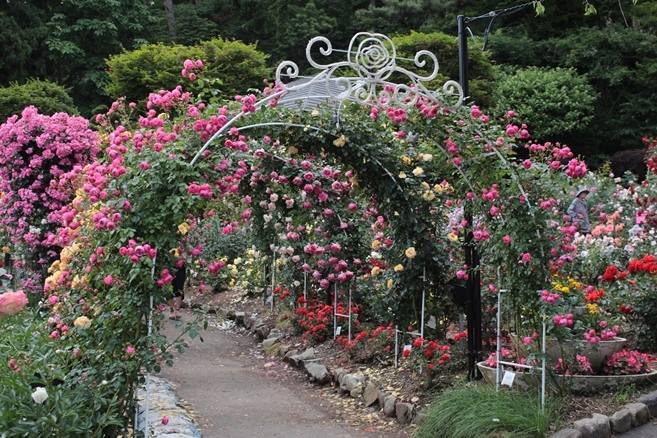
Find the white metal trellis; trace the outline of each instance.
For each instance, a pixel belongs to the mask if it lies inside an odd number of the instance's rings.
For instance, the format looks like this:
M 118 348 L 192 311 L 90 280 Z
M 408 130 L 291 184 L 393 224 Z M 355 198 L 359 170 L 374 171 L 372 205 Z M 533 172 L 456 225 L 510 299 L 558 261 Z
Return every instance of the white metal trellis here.
M 333 339 L 335 340 L 340 333 L 339 325 L 338 327 L 337 323 L 339 317 L 347 318 L 348 326 L 348 342 L 351 342 L 352 314 L 352 295 L 351 284 L 348 288 L 349 293 L 348 306 L 348 314 L 342 314 L 338 313 L 338 309 L 337 305 L 339 298 L 339 293 L 338 282 L 336 281 L 334 285 L 333 309 L 334 329 L 334 334 Z
M 373 106 L 383 103 L 388 105 L 393 104 L 408 108 L 417 104 L 419 99 L 448 108 L 460 107 L 464 99 L 463 90 L 457 81 L 447 80 L 440 90 L 430 90 L 427 84 L 438 76 L 439 64 L 436 56 L 425 49 L 416 53 L 413 59 L 398 57 L 395 45 L 390 38 L 383 34 L 360 32 L 353 36 L 347 50 L 334 49 L 329 39 L 319 36 L 311 39 L 306 48 L 306 57 L 309 64 L 320 72 L 313 76 L 307 77 L 301 76 L 299 66 L 293 61 L 284 61 L 276 68 L 276 79 L 277 91 L 261 99 L 254 105 L 256 111 L 271 104 L 302 109 L 314 108 L 320 104 L 331 102 L 336 102 L 336 123 L 339 124 L 339 107 L 343 102 L 350 101 Z M 231 119 L 208 140 L 191 161 L 192 165 L 201 157 L 203 153 L 215 140 L 223 135 L 248 113 L 242 111 Z M 346 53 L 346 61 L 323 63 L 314 55 L 318 52 L 320 56 L 328 57 L 336 53 Z M 430 67 L 430 73 L 423 75 L 414 73 L 403 65 L 411 64 L 420 69 Z M 388 81 L 393 73 L 403 75 L 407 80 L 407 84 L 399 84 Z M 261 126 L 286 124 L 280 121 L 256 125 Z M 256 126 L 241 126 L 241 130 Z
M 500 290 L 498 293 L 497 316 L 497 334 L 496 357 L 496 390 L 500 391 L 504 374 L 508 372 L 502 369 L 503 365 L 511 366 L 531 370 L 541 370 L 541 408 L 544 409 L 545 403 L 546 379 L 546 326 L 545 317 L 543 317 L 542 330 L 542 342 L 541 346 L 542 358 L 540 367 L 512 362 L 503 360 L 502 349 L 501 315 L 502 313 L 502 297 L 506 290 Z

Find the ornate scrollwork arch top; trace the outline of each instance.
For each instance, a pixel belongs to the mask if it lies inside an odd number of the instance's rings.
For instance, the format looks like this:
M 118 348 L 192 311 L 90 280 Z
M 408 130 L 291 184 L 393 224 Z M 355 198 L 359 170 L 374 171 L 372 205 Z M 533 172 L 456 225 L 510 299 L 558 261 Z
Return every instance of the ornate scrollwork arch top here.
M 311 80 L 300 84 L 285 85 L 284 80 L 299 78 L 299 69 L 296 63 L 289 61 L 281 62 L 276 71 L 276 79 L 284 91 L 293 91 L 308 87 L 317 87 L 319 83 L 324 82 L 326 89 L 321 92 L 332 100 L 341 101 L 349 100 L 372 105 L 381 102 L 408 107 L 415 105 L 420 98 L 427 100 L 448 108 L 454 108 L 461 105 L 464 97 L 462 88 L 456 81 L 448 80 L 440 90 L 431 90 L 425 85 L 437 77 L 439 65 L 436 55 L 426 50 L 418 51 L 413 60 L 414 65 L 419 68 L 424 68 L 428 62 L 431 68 L 429 75 L 420 75 L 400 66 L 400 61 L 410 61 L 403 58 L 398 58 L 396 48 L 392 40 L 384 34 L 360 32 L 354 35 L 347 51 L 334 49 L 329 39 L 319 36 L 311 39 L 306 48 L 306 58 L 310 65 L 320 71 Z M 313 55 L 318 50 L 320 56 L 329 57 L 335 52 L 346 52 L 346 60 L 337 62 L 323 63 L 315 59 Z M 393 83 L 389 80 L 395 72 L 409 79 L 406 84 Z

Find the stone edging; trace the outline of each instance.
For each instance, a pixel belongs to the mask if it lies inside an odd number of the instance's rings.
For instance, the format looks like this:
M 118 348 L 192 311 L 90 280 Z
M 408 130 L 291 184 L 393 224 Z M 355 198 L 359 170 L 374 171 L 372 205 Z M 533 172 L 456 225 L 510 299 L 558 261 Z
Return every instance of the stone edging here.
M 631 403 L 627 404 L 621 409 L 610 416 L 595 413 L 591 418 L 575 421 L 573 427 L 562 429 L 553 434 L 550 438 L 588 438 L 592 437 L 601 438 L 611 437 L 614 434 L 621 434 L 628 431 L 634 427 L 638 427 L 647 423 L 650 421 L 651 416 L 657 417 L 657 390 L 640 397 L 636 403 Z
M 262 341 L 262 348 L 266 350 L 279 343 L 278 352 L 285 362 L 296 367 L 305 369 L 311 380 L 319 384 L 331 383 L 354 398 L 362 397 L 366 408 L 378 403 L 379 407 L 387 417 L 395 417 L 400 424 L 407 424 L 413 422 L 417 422 L 423 418 L 422 414 L 417 412 L 416 404 L 404 402 L 391 394 L 382 390 L 372 381 L 367 382 L 367 377 L 360 373 L 349 373 L 341 367 L 331 371 L 321 362 L 321 358 L 315 356 L 315 350 L 311 347 L 302 352 L 282 343 L 283 335 L 279 329 L 268 327 L 261 318 L 256 315 L 247 316 L 245 312 L 239 311 L 227 312 L 226 317 L 243 326 Z

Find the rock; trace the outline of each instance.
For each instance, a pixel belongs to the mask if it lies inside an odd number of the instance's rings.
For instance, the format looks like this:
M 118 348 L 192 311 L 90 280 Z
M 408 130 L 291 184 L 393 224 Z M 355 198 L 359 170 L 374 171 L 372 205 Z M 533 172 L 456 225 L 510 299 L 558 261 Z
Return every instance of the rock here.
M 270 331 L 270 327 L 263 323 L 263 324 L 259 325 L 255 330 L 255 334 L 261 339 L 267 339 L 269 335 Z
M 394 417 L 396 412 L 395 405 L 396 407 L 397 398 L 394 396 L 390 395 L 385 398 L 383 408 L 384 414 L 388 417 Z
M 378 394 L 378 404 L 380 409 L 383 409 L 384 407 L 386 396 L 387 398 L 390 394 L 388 392 L 382 391 L 380 390 Z
M 624 408 L 630 411 L 632 418 L 632 426 L 636 427 L 640 426 L 649 422 L 650 418 L 650 412 L 648 408 L 645 404 L 641 403 L 629 403 L 624 406 Z
M 582 438 L 607 438 L 611 437 L 611 433 L 608 416 L 596 413 L 590 418 L 579 420 L 574 422 L 574 428 L 578 430 L 581 434 Z
M 251 329 L 254 324 L 259 318 L 255 315 L 251 315 L 251 316 L 245 319 L 244 321 L 244 325 L 246 329 Z
M 310 375 L 311 379 L 315 381 L 320 384 L 328 383 L 331 379 L 331 375 L 325 365 L 312 362 L 306 362 L 305 365 L 306 372 Z
M 365 402 L 366 407 L 372 406 L 374 403 L 378 402 L 379 396 L 379 389 L 373 382 L 369 382 L 366 386 L 363 393 L 363 397 Z
M 344 391 L 349 392 L 351 396 L 355 398 L 361 395 L 363 391 L 363 385 L 365 381 L 365 376 L 355 373 L 357 374 L 344 374 L 340 380 L 340 388 Z
M 582 438 L 582 435 L 578 430 L 570 428 L 566 428 L 558 431 L 549 437 L 552 438 Z
M 270 337 L 264 340 L 263 339 L 262 345 L 263 349 L 267 350 L 267 349 L 271 348 L 274 344 L 280 340 L 280 338 L 278 337 Z
M 283 335 L 280 329 L 276 328 L 271 328 L 267 337 L 279 337 L 279 339 Z
M 340 386 L 343 376 L 347 374 L 347 370 L 341 367 L 336 369 L 335 369 L 333 373 L 334 379 L 334 383 L 336 386 Z
M 291 350 L 291 345 L 289 344 L 281 344 L 279 348 L 279 355 L 284 356 Z M 271 334 L 270 335 L 271 337 Z
M 657 417 L 657 391 L 654 391 L 647 394 L 643 395 L 637 399 L 637 402 L 645 404 L 647 406 L 650 413 L 653 417 Z
M 413 423 L 418 425 L 421 424 L 426 418 L 427 416 L 428 415 L 423 412 L 417 412 L 412 421 Z
M 284 354 L 283 359 L 283 361 L 287 363 L 294 364 L 292 357 L 298 355 L 298 353 L 299 353 L 297 349 L 290 349 Z
M 255 321 L 253 321 L 251 325 L 250 330 L 252 334 L 256 334 L 255 333 L 257 329 L 265 324 L 263 320 L 260 318 L 256 318 Z
M 291 355 L 288 359 L 289 363 L 293 364 L 298 367 L 306 360 L 310 360 L 315 358 L 314 348 L 310 347 L 300 354 Z
M 245 312 L 241 311 L 235 311 L 234 314 L 234 319 L 237 324 L 244 324 L 245 320 Z
M 413 416 L 413 412 L 414 406 L 410 403 L 399 402 L 401 403 L 396 403 L 395 407 L 395 411 L 397 420 L 400 424 L 408 424 L 412 422 Z
M 632 427 L 632 415 L 628 409 L 621 409 L 609 417 L 610 425 L 611 429 L 613 433 L 623 433 L 629 431 Z

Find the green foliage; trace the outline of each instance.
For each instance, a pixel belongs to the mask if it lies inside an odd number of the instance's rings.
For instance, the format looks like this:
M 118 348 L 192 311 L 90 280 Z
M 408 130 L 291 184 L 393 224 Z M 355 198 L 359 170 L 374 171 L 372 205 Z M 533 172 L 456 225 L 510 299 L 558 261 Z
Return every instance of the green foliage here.
M 436 32 L 432 33 L 421 33 L 412 31 L 409 35 L 397 36 L 392 38 L 400 56 L 412 59 L 419 50 L 427 50 L 436 55 L 440 67 L 438 79 L 433 84 L 435 89 L 448 79 L 459 81 L 459 46 L 457 37 Z M 490 104 L 490 95 L 493 89 L 494 73 L 487 53 L 470 46 L 468 59 L 470 99 L 479 105 L 486 107 Z M 426 68 L 433 68 L 431 64 Z
M 0 429 L 9 436 L 115 436 L 127 426 L 129 417 L 123 412 L 134 412 L 135 405 L 123 403 L 133 386 L 126 384 L 126 379 L 134 381 L 138 371 L 138 365 L 123 353 L 122 360 L 113 359 L 95 345 L 87 344 L 90 339 L 86 330 L 73 327 L 55 349 L 49 335 L 49 327 L 43 314 L 24 312 L 12 317 L 0 316 L 0 327 L 3 332 L 12 334 L 0 341 L 1 379 L 3 390 L 0 394 Z M 45 388 L 48 398 L 42 403 L 33 402 L 31 395 L 37 387 Z
M 508 437 L 543 438 L 557 418 L 557 400 L 549 401 L 543 413 L 541 408 L 539 395 L 506 391 L 497 391 L 488 387 L 469 385 L 464 387 L 448 390 L 440 394 L 434 403 L 429 407 L 424 420 L 418 429 L 417 438 L 426 438 Z
M 512 64 L 522 67 L 528 66 L 574 68 L 580 76 L 584 74 L 598 97 L 594 104 L 593 118 L 587 128 L 560 138 L 562 142 L 572 145 L 574 152 L 582 154 L 604 153 L 611 154 L 617 150 L 642 148 L 641 139 L 646 133 L 657 131 L 657 109 L 650 102 L 650 97 L 657 92 L 657 83 L 652 79 L 657 71 L 657 37 L 643 31 L 614 25 L 601 28 L 581 28 L 558 37 L 542 40 L 536 38 L 531 32 L 524 36 L 515 32 L 494 34 L 490 40 L 490 48 L 494 59 L 500 64 Z
M 492 112 L 494 116 L 501 117 L 509 110 L 514 110 L 520 120 L 527 124 L 533 138 L 540 141 L 557 140 L 570 133 L 581 131 L 586 128 L 593 117 L 593 108 L 596 98 L 595 93 L 584 76 L 579 76 L 574 69 L 527 67 L 519 70 L 499 69 L 494 96 L 496 105 Z
M 109 78 L 109 83 L 106 89 L 110 96 L 115 99 L 125 96 L 127 101 L 136 102 L 146 97 L 149 93 L 161 90 L 171 90 L 182 81 L 181 70 L 186 59 L 201 60 L 205 63 L 205 76 L 219 81 L 219 91 L 224 98 L 245 92 L 250 88 L 261 87 L 263 79 L 267 77 L 269 71 L 265 65 L 266 55 L 256 50 L 255 45 L 248 45 L 238 41 L 230 41 L 217 38 L 189 47 L 181 45 L 168 46 L 161 43 L 146 45 L 134 51 L 113 56 L 107 61 Z M 189 84 L 190 91 L 199 92 L 206 84 Z
M 4 122 L 5 120 L 13 115 L 20 115 L 25 107 L 29 106 L 33 106 L 38 109 L 40 114 L 48 115 L 52 115 L 58 112 L 63 112 L 73 115 L 78 113 L 77 109 L 66 88 L 49 81 L 43 81 L 35 79 L 30 79 L 27 83 L 20 85 L 17 83 L 12 83 L 9 87 L 0 88 L 0 122 Z
M 53 65 L 49 77 L 56 78 L 57 82 L 71 88 L 74 101 L 83 114 L 89 115 L 97 106 L 107 104 L 107 97 L 103 91 L 108 79 L 105 69 L 105 58 L 124 49 L 133 49 L 145 43 L 144 27 L 152 18 L 149 6 L 145 3 L 128 0 L 92 0 L 76 1 L 67 0 L 60 2 L 53 2 L 49 11 L 49 33 L 45 41 L 47 49 L 46 55 Z

